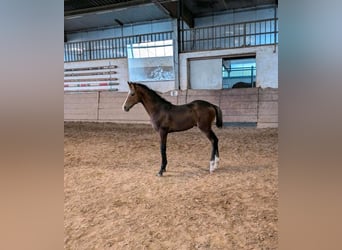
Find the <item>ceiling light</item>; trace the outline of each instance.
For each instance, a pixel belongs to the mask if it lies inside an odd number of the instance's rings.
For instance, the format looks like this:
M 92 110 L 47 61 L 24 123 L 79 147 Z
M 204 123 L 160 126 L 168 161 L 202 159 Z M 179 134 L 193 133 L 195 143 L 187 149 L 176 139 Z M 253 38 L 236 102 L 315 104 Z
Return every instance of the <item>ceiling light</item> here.
M 75 16 L 71 16 L 64 18 L 68 20 L 73 19 L 80 18 L 84 16 L 82 15 L 79 15 Z
M 113 12 L 111 11 L 113 10 L 107 10 L 103 11 L 97 12 L 94 14 L 99 15 L 109 13 Z

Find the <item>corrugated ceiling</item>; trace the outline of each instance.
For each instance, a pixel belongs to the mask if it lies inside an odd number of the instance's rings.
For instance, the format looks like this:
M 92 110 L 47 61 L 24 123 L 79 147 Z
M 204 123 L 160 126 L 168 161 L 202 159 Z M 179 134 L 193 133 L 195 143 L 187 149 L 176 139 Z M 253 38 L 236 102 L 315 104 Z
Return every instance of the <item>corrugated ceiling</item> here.
M 170 18 L 176 18 L 181 15 L 191 28 L 193 22 L 193 18 L 212 14 L 218 12 L 244 8 L 251 8 L 261 6 L 278 4 L 278 0 L 183 0 L 179 1 L 171 0 L 125 0 L 91 0 L 87 1 L 81 0 L 64 0 L 64 26 L 65 32 L 69 32 L 89 29 L 123 25 L 156 20 L 160 20 Z

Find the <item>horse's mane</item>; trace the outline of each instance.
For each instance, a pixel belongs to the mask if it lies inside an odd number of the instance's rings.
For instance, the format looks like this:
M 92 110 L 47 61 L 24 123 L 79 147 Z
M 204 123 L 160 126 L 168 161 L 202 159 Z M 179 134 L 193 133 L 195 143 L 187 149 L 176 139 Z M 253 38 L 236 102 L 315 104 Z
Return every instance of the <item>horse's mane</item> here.
M 151 98 L 152 96 L 153 101 L 160 102 L 160 101 L 163 102 L 170 104 L 172 104 L 157 93 L 157 92 L 151 89 L 145 85 L 140 83 L 133 83 L 132 81 L 132 84 L 136 84 L 134 85 L 138 86 L 143 89 L 150 93 Z

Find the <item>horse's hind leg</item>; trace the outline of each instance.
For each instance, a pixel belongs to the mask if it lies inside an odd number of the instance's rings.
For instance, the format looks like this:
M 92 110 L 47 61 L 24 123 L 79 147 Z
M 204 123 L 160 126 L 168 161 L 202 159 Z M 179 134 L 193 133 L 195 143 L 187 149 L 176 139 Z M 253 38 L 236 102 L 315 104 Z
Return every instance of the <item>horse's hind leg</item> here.
M 212 145 L 212 152 L 210 166 L 210 173 L 211 173 L 218 168 L 219 164 L 219 158 L 218 143 L 218 139 L 214 132 L 211 129 L 210 131 L 212 140 L 211 141 L 213 140 Z
M 208 130 L 204 130 L 200 128 L 203 133 L 205 133 L 209 140 L 211 141 L 212 147 L 210 162 L 210 173 L 212 173 L 217 167 L 218 169 L 219 162 L 219 158 L 218 143 L 218 139 L 214 132 L 210 129 Z

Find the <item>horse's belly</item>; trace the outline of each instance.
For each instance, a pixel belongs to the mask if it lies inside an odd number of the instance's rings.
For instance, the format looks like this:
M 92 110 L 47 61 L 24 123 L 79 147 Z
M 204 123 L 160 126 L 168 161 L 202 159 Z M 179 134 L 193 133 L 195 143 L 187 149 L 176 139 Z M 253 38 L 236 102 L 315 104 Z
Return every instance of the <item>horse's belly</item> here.
M 196 122 L 193 117 L 193 116 L 188 115 L 190 116 L 181 117 L 177 117 L 173 118 L 171 123 L 170 130 L 173 131 L 180 131 L 187 130 L 195 126 L 196 124 Z

